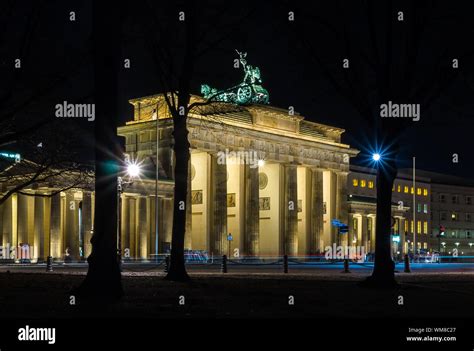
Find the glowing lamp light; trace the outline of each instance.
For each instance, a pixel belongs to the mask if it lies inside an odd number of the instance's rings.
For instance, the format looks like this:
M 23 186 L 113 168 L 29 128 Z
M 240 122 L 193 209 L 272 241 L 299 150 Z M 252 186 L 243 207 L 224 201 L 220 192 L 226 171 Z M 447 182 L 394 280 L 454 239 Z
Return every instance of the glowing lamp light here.
M 263 167 L 265 165 L 265 161 L 261 159 L 258 160 L 258 165 L 259 167 Z
M 127 166 L 127 172 L 130 177 L 135 178 L 139 176 L 140 174 L 140 169 L 139 165 L 132 163 Z
M 377 162 L 381 159 L 381 155 L 379 153 L 375 153 L 372 155 L 372 159 Z

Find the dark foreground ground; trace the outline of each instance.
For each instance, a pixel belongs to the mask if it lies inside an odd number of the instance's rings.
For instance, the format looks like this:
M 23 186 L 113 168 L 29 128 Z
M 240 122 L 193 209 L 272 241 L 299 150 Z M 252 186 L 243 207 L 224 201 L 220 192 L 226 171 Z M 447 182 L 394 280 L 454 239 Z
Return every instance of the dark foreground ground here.
M 404 350 L 474 350 L 474 274 L 471 270 L 458 267 L 455 271 L 431 271 L 421 268 L 408 274 L 396 274 L 401 286 L 394 290 L 374 290 L 361 287 L 357 284 L 370 274 L 370 270 L 354 268 L 351 273 L 341 273 L 340 268 L 328 269 L 295 270 L 287 274 L 246 269 L 242 271 L 225 274 L 195 267 L 189 270 L 193 281 L 186 283 L 176 283 L 163 280 L 165 274 L 157 269 L 142 268 L 124 269 L 123 276 L 124 297 L 117 303 L 92 304 L 71 295 L 71 290 L 80 284 L 86 274 L 83 268 L 57 268 L 50 274 L 36 267 L 0 267 L 0 350 L 37 349 L 41 347 L 65 350 L 84 349 L 87 340 L 99 340 L 110 349 L 126 349 L 123 342 L 144 346 L 152 342 L 172 341 L 172 346 L 194 347 L 201 344 L 208 345 L 210 335 L 217 335 L 228 343 L 242 343 L 242 347 L 257 340 L 269 350 L 269 341 L 280 348 L 281 338 L 303 341 L 319 349 L 322 344 L 337 350 L 382 350 L 391 345 L 399 345 Z M 57 338 L 53 347 L 44 341 L 18 341 L 19 330 L 27 325 L 41 328 L 56 327 Z M 447 337 L 452 339 L 434 340 L 412 340 L 411 337 Z M 443 332 L 436 332 L 427 328 L 448 328 Z M 201 319 L 218 318 L 215 322 Z M 177 340 L 173 335 L 182 335 Z M 253 319 L 246 322 L 242 318 Z
M 0 318 L 66 318 L 83 317 L 192 318 L 196 317 L 227 318 L 363 318 L 367 317 L 414 318 L 472 318 L 474 314 L 474 273 L 424 273 L 398 274 L 400 288 L 392 291 L 375 290 L 359 287 L 357 282 L 363 280 L 366 274 L 354 272 L 349 274 L 334 272 L 322 272 L 311 274 L 288 274 L 264 273 L 247 274 L 191 273 L 192 281 L 187 283 L 177 283 L 165 281 L 161 272 L 124 273 L 123 282 L 125 295 L 121 301 L 105 307 L 91 307 L 78 298 L 74 302 L 70 292 L 73 287 L 78 286 L 84 278 L 83 271 L 72 274 L 60 273 L 43 273 L 1 272 L 0 277 Z M 294 304 L 289 304 L 292 296 Z

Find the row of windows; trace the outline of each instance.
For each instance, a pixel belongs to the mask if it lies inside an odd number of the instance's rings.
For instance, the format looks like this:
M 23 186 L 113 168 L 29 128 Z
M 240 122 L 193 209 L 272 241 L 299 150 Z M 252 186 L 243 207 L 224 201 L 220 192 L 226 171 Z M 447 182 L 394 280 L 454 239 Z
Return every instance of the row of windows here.
M 453 204 L 460 204 L 460 196 L 456 195 L 452 195 L 450 199 L 450 202 Z M 464 199 L 464 204 L 468 205 L 472 205 L 473 203 L 473 201 L 472 196 L 465 196 Z M 447 202 L 447 198 L 448 196 L 444 194 L 439 194 L 438 199 L 439 202 L 441 203 L 445 203 Z
M 374 181 L 354 178 L 352 182 L 353 187 L 359 187 L 363 188 L 367 187 L 371 189 L 374 188 Z M 403 186 L 399 184 L 393 186 L 392 191 L 396 191 L 400 193 L 402 193 L 401 192 L 409 194 L 408 193 L 414 194 L 414 187 L 410 187 L 406 185 L 402 187 Z M 417 195 L 429 196 L 428 195 L 428 190 L 427 188 L 423 188 L 417 187 L 416 190 Z
M 462 221 L 471 222 L 473 217 L 471 213 L 464 213 L 464 215 L 463 217 L 461 213 L 454 212 L 451 212 L 449 217 L 451 220 L 452 221 Z M 439 219 L 444 221 L 448 219 L 448 213 L 446 212 L 440 212 Z
M 428 213 L 428 204 L 424 204 L 418 203 L 417 206 L 417 212 L 420 213 L 422 212 L 426 214 Z
M 367 187 L 371 189 L 374 188 L 374 182 L 369 180 L 370 181 L 368 181 L 364 179 L 353 179 L 353 181 L 352 182 L 354 187 L 358 187 L 359 185 L 362 189 L 363 188 Z
M 408 193 L 413 194 L 414 194 L 414 187 L 410 187 L 406 185 L 403 186 L 399 184 L 393 186 L 392 191 L 395 191 L 396 189 L 396 192 L 400 193 L 402 192 L 408 194 Z M 424 196 L 428 196 L 428 189 L 426 188 L 422 188 L 418 187 L 417 189 L 416 187 L 416 194 L 420 196 L 422 195 Z
M 423 221 L 418 220 L 417 223 L 417 233 L 422 233 L 422 229 L 423 230 L 423 234 L 428 234 L 428 222 L 426 221 L 421 222 Z M 414 222 L 413 220 L 407 221 L 409 220 L 405 220 L 404 229 L 405 232 L 408 232 L 408 227 L 409 223 L 407 222 L 410 222 L 410 232 L 413 233 L 414 229 Z M 397 230 L 397 228 L 394 229 Z

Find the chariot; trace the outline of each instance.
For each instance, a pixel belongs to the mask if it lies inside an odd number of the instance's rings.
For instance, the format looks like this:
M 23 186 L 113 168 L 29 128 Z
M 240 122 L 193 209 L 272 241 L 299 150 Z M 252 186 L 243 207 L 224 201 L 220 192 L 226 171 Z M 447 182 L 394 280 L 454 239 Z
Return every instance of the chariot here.
M 219 91 L 214 88 L 212 88 L 205 84 L 201 85 L 201 92 L 205 98 L 215 101 L 234 103 L 241 105 L 252 104 L 250 103 L 263 104 L 269 104 L 269 95 L 267 90 L 261 86 L 262 82 L 259 68 L 247 64 L 246 57 L 247 53 L 240 52 L 236 50 L 239 55 L 239 61 L 243 68 L 245 75 L 243 81 L 239 84 L 228 89 Z

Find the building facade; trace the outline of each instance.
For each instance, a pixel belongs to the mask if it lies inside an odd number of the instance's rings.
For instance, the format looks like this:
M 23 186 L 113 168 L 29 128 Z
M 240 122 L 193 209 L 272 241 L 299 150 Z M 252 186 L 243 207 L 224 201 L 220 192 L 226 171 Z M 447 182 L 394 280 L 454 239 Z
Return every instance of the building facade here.
M 341 141 L 342 129 L 307 121 L 298 114 L 266 105 L 238 105 L 225 103 L 215 103 L 192 112 L 188 116 L 189 139 L 191 150 L 188 179 L 185 249 L 215 255 L 230 254 L 234 257 L 272 257 L 284 254 L 303 257 L 323 253 L 326 247 L 334 244 L 364 247 L 366 254 L 375 252 L 376 194 L 376 175 L 373 169 L 350 165 L 350 159 L 359 152 Z M 160 94 L 129 101 L 134 107 L 133 120 L 118 128 L 118 134 L 124 138 L 126 159 L 140 166 L 141 170 L 139 177 L 124 182 L 121 194 L 119 248 L 124 259 L 151 260 L 158 254 L 169 252 L 171 244 L 174 182 L 173 121 Z M 11 195 L 0 206 L 1 259 L 25 259 L 40 262 L 50 255 L 57 261 L 82 261 L 90 254 L 94 219 L 94 191 L 73 188 L 57 192 L 59 186 L 53 182 L 39 182 Z M 415 242 L 418 251 L 440 251 L 450 255 L 456 248 L 461 256 L 473 253 L 474 184 L 451 180 L 428 172 L 418 171 L 414 188 L 411 170 L 400 170 L 393 185 L 392 210 L 393 226 L 391 232 L 394 258 L 413 251 Z M 348 225 L 348 233 L 342 232 L 333 224 L 334 220 Z M 0 180 L 0 193 L 4 194 L 10 189 L 6 182 Z M 440 225 L 446 233 L 438 239 Z M 191 102 L 204 101 L 199 97 L 193 96 Z M 156 167 L 159 175 L 156 182 Z

